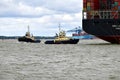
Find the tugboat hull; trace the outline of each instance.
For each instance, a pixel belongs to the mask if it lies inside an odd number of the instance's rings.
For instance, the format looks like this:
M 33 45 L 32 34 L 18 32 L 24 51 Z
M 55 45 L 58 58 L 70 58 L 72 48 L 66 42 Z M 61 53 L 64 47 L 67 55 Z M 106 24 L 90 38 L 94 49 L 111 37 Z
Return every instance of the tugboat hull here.
M 36 43 L 40 43 L 42 41 L 38 40 L 32 40 L 31 38 L 21 37 L 17 39 L 19 40 L 17 41 L 24 42 L 29 42 Z
M 45 40 L 45 44 L 77 44 L 79 41 L 79 39 L 71 39 L 69 40 L 57 41 L 52 40 L 46 41 Z

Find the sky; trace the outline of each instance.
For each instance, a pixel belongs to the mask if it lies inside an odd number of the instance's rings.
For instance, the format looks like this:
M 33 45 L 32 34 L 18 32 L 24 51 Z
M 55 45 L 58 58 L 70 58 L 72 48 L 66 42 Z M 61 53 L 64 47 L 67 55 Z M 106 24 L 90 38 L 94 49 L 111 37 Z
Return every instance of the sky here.
M 21 36 L 25 35 L 25 34 L 29 25 L 30 29 L 30 32 L 35 36 L 54 36 L 59 30 L 58 26 L 61 25 L 61 29 L 65 30 L 65 31 L 76 28 L 76 27 L 81 26 L 82 28 L 82 0 L 1 0 L 0 3 L 0 36 Z

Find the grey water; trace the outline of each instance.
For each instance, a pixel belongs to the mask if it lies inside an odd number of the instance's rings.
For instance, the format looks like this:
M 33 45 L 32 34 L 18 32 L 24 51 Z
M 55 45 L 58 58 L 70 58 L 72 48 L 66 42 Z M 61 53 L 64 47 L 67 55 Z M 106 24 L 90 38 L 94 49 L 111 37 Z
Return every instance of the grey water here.
M 27 43 L 23 42 L 21 43 L 16 40 L 0 40 L 0 80 L 120 80 L 120 45 L 118 44 L 111 44 L 107 42 L 103 41 L 99 39 L 95 39 L 93 40 L 80 40 L 78 44 L 61 44 L 57 45 L 57 44 L 52 45 L 44 44 L 45 39 L 44 41 L 43 39 L 41 43 Z

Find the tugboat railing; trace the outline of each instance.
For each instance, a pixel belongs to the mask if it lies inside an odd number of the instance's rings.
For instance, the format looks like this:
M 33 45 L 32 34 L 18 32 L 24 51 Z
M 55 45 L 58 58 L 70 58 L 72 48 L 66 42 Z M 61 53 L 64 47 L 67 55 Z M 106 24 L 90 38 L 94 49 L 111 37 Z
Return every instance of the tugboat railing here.
M 100 19 L 119 19 L 120 17 L 120 11 L 110 11 L 112 10 L 106 11 L 101 11 L 97 10 L 99 11 L 83 11 L 82 16 L 83 14 L 83 19 L 97 19 L 95 18 Z

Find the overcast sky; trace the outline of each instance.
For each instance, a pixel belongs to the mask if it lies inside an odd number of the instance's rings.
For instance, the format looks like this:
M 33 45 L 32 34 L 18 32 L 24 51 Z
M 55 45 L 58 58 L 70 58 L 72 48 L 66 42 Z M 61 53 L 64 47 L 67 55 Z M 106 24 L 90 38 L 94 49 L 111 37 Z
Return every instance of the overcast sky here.
M 59 23 L 61 24 L 61 28 L 65 30 L 73 29 L 74 28 L 80 26 L 82 26 L 82 0 L 1 0 L 0 3 L 0 37 L 1 35 L 8 36 L 23 36 L 27 30 L 27 27 L 29 24 L 30 28 L 30 32 L 33 33 L 34 36 L 54 36 L 57 31 L 58 33 L 58 27 Z

